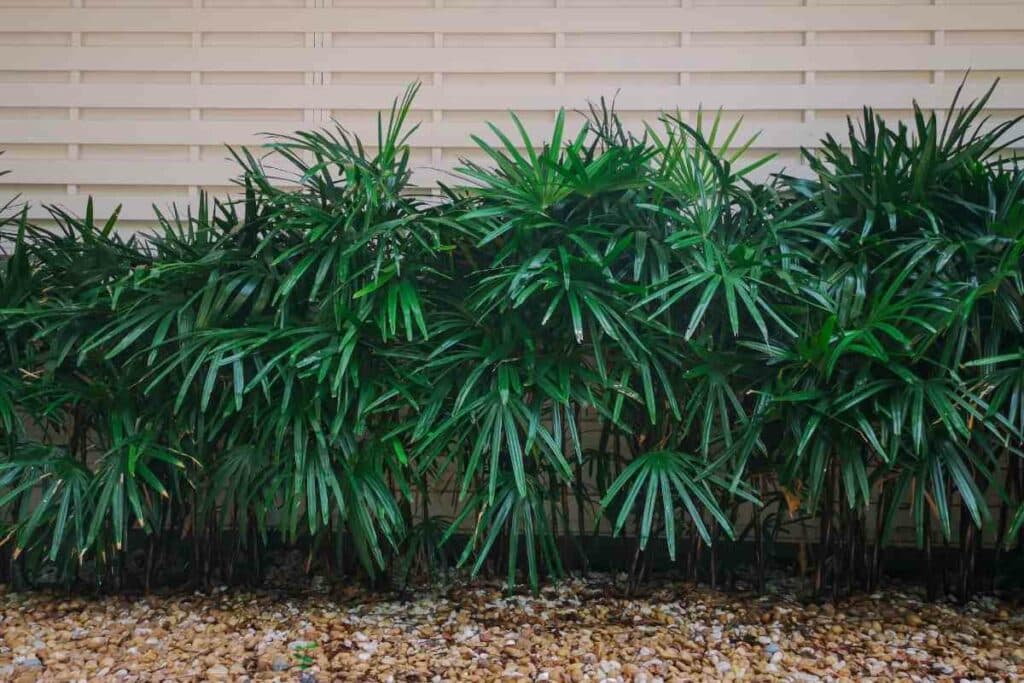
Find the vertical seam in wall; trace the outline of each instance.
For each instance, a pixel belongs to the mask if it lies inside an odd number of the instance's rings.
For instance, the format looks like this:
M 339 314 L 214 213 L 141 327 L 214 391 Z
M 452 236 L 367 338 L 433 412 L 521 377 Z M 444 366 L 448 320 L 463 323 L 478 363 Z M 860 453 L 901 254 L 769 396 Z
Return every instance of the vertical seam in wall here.
M 554 35 L 554 47 L 556 51 L 562 51 L 565 47 L 565 31 L 556 31 Z M 564 89 L 565 83 L 565 71 L 556 71 L 553 75 L 553 82 L 556 88 L 560 90 Z M 556 13 L 560 14 L 560 10 L 565 6 L 565 0 L 554 0 L 554 9 Z M 557 111 L 551 113 L 553 117 L 557 117 Z
M 314 65 L 310 70 L 305 72 L 303 80 L 308 89 L 312 89 L 320 79 Z M 308 52 L 312 52 L 318 47 L 317 32 L 306 32 L 304 35 L 304 45 Z M 307 125 L 317 122 L 317 112 L 316 107 L 303 107 L 303 120 Z M 306 0 L 305 5 L 306 10 L 315 10 L 320 4 L 319 0 Z
M 565 71 L 555 71 L 553 74 L 553 85 L 558 92 L 560 101 L 563 103 L 563 107 L 555 107 L 551 113 L 552 121 L 557 121 L 558 114 L 560 109 L 564 108 L 565 99 L 563 94 L 565 90 Z M 554 32 L 554 49 L 556 54 L 560 53 L 565 47 L 566 36 L 564 31 L 559 31 Z M 554 0 L 553 9 L 556 14 L 561 14 L 560 10 L 565 7 L 565 0 Z
M 319 31 L 313 34 L 313 44 L 318 51 L 325 50 L 334 43 L 334 32 Z M 326 125 L 331 118 L 331 109 L 313 104 L 313 121 L 322 126 Z M 326 88 L 331 82 L 331 72 L 325 71 L 313 72 L 313 84 L 320 88 Z M 329 0 L 315 0 L 314 6 L 319 9 L 327 9 Z M 317 21 L 316 26 L 324 26 Z
M 317 47 L 322 50 L 325 50 L 333 45 L 333 30 L 321 32 L 318 35 Z M 317 73 L 314 79 L 321 88 L 325 88 L 332 83 L 332 75 L 330 71 L 323 70 Z M 324 126 L 331 120 L 331 109 L 328 107 L 320 107 L 316 112 L 315 118 Z M 318 7 L 324 9 L 328 7 L 329 0 L 318 0 Z
M 945 45 L 945 29 L 938 29 L 933 32 L 932 38 L 933 48 L 937 51 Z M 933 70 L 931 76 L 932 83 L 935 85 L 940 85 L 944 83 L 945 77 L 944 71 L 940 70 Z M 933 0 L 933 5 L 937 7 L 946 4 L 946 0 Z M 939 9 L 935 9 L 937 14 Z
M 191 45 L 193 50 L 199 50 L 202 45 L 202 34 L 198 26 L 198 20 L 196 17 L 191 36 Z M 189 81 L 194 94 L 200 92 L 202 81 L 202 73 L 197 70 L 189 72 Z M 199 145 L 190 145 L 188 150 L 189 162 L 194 163 L 200 162 L 201 151 Z M 188 198 L 190 203 L 197 201 L 199 194 L 199 186 L 191 185 L 187 187 Z M 201 120 L 201 108 L 194 106 L 189 109 L 189 120 L 194 123 Z M 192 0 L 193 11 L 202 9 L 205 0 Z
M 80 146 L 77 142 L 73 142 L 68 145 L 67 153 L 69 161 L 77 161 L 80 157 Z M 82 36 L 81 32 L 76 31 L 71 33 L 70 42 L 72 48 L 82 49 Z M 71 70 L 69 76 L 70 84 L 77 85 L 81 83 L 81 70 Z M 70 107 L 68 113 L 69 121 L 78 121 L 80 117 L 80 109 L 77 107 Z M 78 195 L 78 184 L 67 184 L 66 191 L 68 195 Z M 82 0 L 72 0 L 72 7 L 76 9 L 81 9 L 83 5 Z
M 814 70 L 805 70 L 803 77 L 803 84 L 805 93 L 814 86 L 816 79 Z M 804 32 L 804 46 L 806 50 L 816 45 L 817 40 L 816 32 L 812 30 Z M 816 117 L 816 111 L 813 109 L 803 109 L 802 121 L 806 124 L 814 122 Z M 805 0 L 805 7 L 813 7 L 818 4 L 818 0 Z M 799 155 L 800 164 L 804 163 L 802 155 Z
M 816 32 L 812 30 L 804 32 L 804 44 L 805 48 L 813 47 L 817 41 Z M 815 72 L 811 70 L 804 71 L 804 86 L 813 86 L 815 82 Z M 815 120 L 815 109 L 805 109 L 803 113 L 803 118 L 804 122 L 810 122 Z M 805 7 L 813 7 L 817 4 L 817 0 L 805 0 Z
M 685 30 L 680 32 L 679 37 L 679 42 L 681 51 L 690 47 L 692 43 L 692 31 Z M 690 84 L 691 80 L 691 75 L 690 71 L 681 71 L 678 75 L 678 81 L 680 86 L 686 86 Z M 693 8 L 693 0 L 680 0 L 680 9 L 684 12 Z
M 434 132 L 440 129 L 443 118 L 443 109 L 436 103 L 440 102 L 443 88 L 443 74 L 440 70 L 432 73 L 432 87 L 435 106 L 431 111 L 431 117 Z M 436 169 L 440 169 L 442 163 L 443 151 L 442 146 L 433 146 L 430 151 L 431 157 L 431 165 Z M 442 49 L 444 44 L 444 33 L 436 31 L 433 34 L 433 49 Z M 434 0 L 433 9 L 438 10 L 444 7 L 444 0 Z M 438 193 L 437 188 L 431 187 L 431 194 Z

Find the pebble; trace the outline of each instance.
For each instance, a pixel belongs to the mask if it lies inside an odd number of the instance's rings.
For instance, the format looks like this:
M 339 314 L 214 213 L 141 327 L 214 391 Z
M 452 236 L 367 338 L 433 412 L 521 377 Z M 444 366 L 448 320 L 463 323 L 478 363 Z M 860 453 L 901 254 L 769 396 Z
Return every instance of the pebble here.
M 208 668 L 206 672 L 210 678 L 219 679 L 225 679 L 230 673 L 229 669 L 225 666 L 221 664 L 217 664 Z

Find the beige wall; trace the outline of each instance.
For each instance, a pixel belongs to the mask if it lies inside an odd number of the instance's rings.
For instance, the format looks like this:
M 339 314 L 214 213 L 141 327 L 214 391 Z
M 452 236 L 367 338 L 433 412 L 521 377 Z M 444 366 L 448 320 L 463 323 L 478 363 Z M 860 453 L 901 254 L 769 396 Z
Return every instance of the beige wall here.
M 794 167 L 799 146 L 813 144 L 825 130 L 841 130 L 843 117 L 864 103 L 892 113 L 905 113 L 913 96 L 929 107 L 944 105 L 967 67 L 975 70 L 975 93 L 997 74 L 1005 81 L 993 105 L 999 117 L 1024 108 L 1024 0 L 907 0 L 476 0 L 0 0 L 0 148 L 7 149 L 0 166 L 13 172 L 0 178 L 0 201 L 22 191 L 29 199 L 58 202 L 80 210 L 86 195 L 96 195 L 101 211 L 123 201 L 125 217 L 137 221 L 151 216 L 150 204 L 189 200 L 200 186 L 224 189 L 233 173 L 222 144 L 256 144 L 259 131 L 284 131 L 326 124 L 332 116 L 369 135 L 375 109 L 386 105 L 412 79 L 424 81 L 414 117 L 425 122 L 414 140 L 424 182 L 470 151 L 468 135 L 513 107 L 540 136 L 559 107 L 583 107 L 587 99 L 619 92 L 618 107 L 628 120 L 652 119 L 660 108 L 724 108 L 733 116 L 744 115 L 750 130 L 763 129 L 758 148 L 780 153 L 780 163 Z
M 327 124 L 332 117 L 372 138 L 374 114 L 417 78 L 424 83 L 413 118 L 424 122 L 414 141 L 423 183 L 471 151 L 469 134 L 484 132 L 484 120 L 506 121 L 505 110 L 516 109 L 539 138 L 547 131 L 558 107 L 583 108 L 588 99 L 617 94 L 617 107 L 628 121 L 653 120 L 660 109 L 726 108 L 731 119 L 743 115 L 751 132 L 761 128 L 758 152 L 778 151 L 781 164 L 794 168 L 800 145 L 812 145 L 826 131 L 842 132 L 844 117 L 866 103 L 892 114 L 905 114 L 914 96 L 927 107 L 944 107 L 968 67 L 976 73 L 968 90 L 977 95 L 997 74 L 1005 80 L 992 105 L 997 119 L 1024 109 L 1024 0 L 440 0 L 0 0 L 0 150 L 0 168 L 13 171 L 0 179 L 0 205 L 19 191 L 34 201 L 57 202 L 80 211 L 88 194 L 96 196 L 101 213 L 122 202 L 129 224 L 152 217 L 151 203 L 188 202 L 200 186 L 225 191 L 234 172 L 222 145 L 257 144 L 259 131 L 288 131 Z M 899 539 L 913 538 L 908 518 L 901 520 Z

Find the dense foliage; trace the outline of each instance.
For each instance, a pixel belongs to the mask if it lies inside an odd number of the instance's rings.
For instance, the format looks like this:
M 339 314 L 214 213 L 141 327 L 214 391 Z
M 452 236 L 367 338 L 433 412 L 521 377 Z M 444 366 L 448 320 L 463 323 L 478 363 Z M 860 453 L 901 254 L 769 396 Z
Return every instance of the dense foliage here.
M 984 529 L 997 553 L 1015 544 L 1024 521 L 1020 443 L 1024 424 L 1024 173 L 1008 153 L 1017 121 L 993 124 L 982 118 L 987 97 L 940 117 L 915 109 L 915 121 L 894 126 L 867 109 L 843 141 L 828 138 L 807 156 L 811 178 L 751 179 L 766 162 L 717 117 L 694 123 L 669 113 L 641 134 L 627 133 L 612 112 L 597 106 L 572 136 L 562 113 L 546 143 L 534 143 L 518 120 L 476 143 L 490 161 L 462 164 L 455 184 L 414 192 L 405 120 L 415 88 L 382 121 L 372 148 L 340 128 L 272 138 L 263 157 L 237 152 L 243 197 L 223 202 L 203 198 L 194 214 L 158 214 L 158 231 L 122 237 L 115 224 L 51 209 L 54 225 L 37 226 L 11 206 L 5 213 L 0 281 L 0 531 L 10 570 L 25 580 L 50 574 L 117 587 L 125 581 L 204 579 L 258 578 L 270 545 L 297 545 L 318 565 L 398 581 L 452 564 L 532 583 L 588 562 L 600 524 L 634 543 L 627 567 L 634 579 L 643 574 L 649 540 L 656 539 L 696 577 L 733 569 L 717 550 L 727 538 L 750 541 L 760 582 L 772 542 L 789 524 L 813 522 L 818 538 L 790 537 L 812 551 L 818 589 L 875 585 L 894 521 L 909 512 L 930 566 L 933 538 L 959 543 L 961 590 L 970 592 Z

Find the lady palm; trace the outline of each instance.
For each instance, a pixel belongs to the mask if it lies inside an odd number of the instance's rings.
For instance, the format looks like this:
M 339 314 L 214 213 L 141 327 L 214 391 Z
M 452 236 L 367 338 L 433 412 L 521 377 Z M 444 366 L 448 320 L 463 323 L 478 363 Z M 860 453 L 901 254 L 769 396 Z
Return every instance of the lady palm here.
M 403 490 L 406 459 L 392 416 L 409 405 L 411 394 L 395 339 L 426 335 L 418 290 L 441 251 L 432 233 L 421 231 L 417 203 L 402 193 L 410 172 L 402 128 L 408 102 L 395 108 L 372 157 L 343 131 L 283 139 L 271 148 L 292 165 L 299 190 L 282 192 L 271 183 L 260 161 L 245 155 L 244 199 L 187 217 L 163 220 L 163 232 L 145 245 L 117 241 L 110 229 L 68 221 L 65 234 L 23 246 L 41 274 L 65 290 L 86 292 L 78 302 L 45 299 L 45 309 L 18 312 L 37 328 L 37 364 L 47 383 L 39 392 L 80 392 L 50 402 L 74 406 L 87 422 L 79 455 L 90 476 L 87 531 L 73 550 L 80 557 L 96 549 L 99 536 L 109 532 L 118 551 L 132 525 L 155 534 L 186 523 L 195 539 L 215 539 L 221 529 L 238 528 L 238 543 L 260 542 L 272 523 L 294 538 L 302 522 L 311 535 L 347 529 L 368 572 L 384 564 L 384 543 L 397 544 L 403 522 L 393 490 Z M 51 498 L 59 529 L 85 511 Z M 24 528 L 43 529 L 31 517 Z
M 1019 443 L 1019 429 L 1005 420 L 1003 397 L 993 406 L 989 383 L 971 377 L 1002 354 L 1001 342 L 1019 335 L 1020 287 L 1005 275 L 1019 265 L 1020 223 L 1011 227 L 997 218 L 1019 210 L 1016 172 L 999 156 L 1016 121 L 989 127 L 979 118 L 989 95 L 959 111 L 951 107 L 944 124 L 916 109 L 913 132 L 902 124 L 895 129 L 867 109 L 859 131 L 851 124 L 847 145 L 826 138 L 821 157 L 807 155 L 816 178 L 809 182 L 789 180 L 795 191 L 812 199 L 823 227 L 803 240 L 802 253 L 814 263 L 815 278 L 807 284 L 816 304 L 807 308 L 800 341 L 764 354 L 779 369 L 774 381 L 779 419 L 788 435 L 777 447 L 786 454 L 787 479 L 808 482 L 811 500 L 827 495 L 826 511 L 842 500 L 859 517 L 877 492 L 883 512 L 875 543 L 883 541 L 900 505 L 909 501 L 920 544 L 929 541 L 932 522 L 949 540 L 955 500 L 959 500 L 963 529 L 987 521 L 986 490 L 999 487 L 995 474 L 1003 452 Z
M 637 561 L 651 538 L 664 537 L 670 556 L 733 535 L 736 518 L 750 516 L 763 560 L 762 501 L 777 484 L 788 507 L 822 519 L 818 579 L 877 578 L 879 549 L 901 505 L 909 502 L 922 544 L 935 528 L 951 538 L 959 506 L 962 545 L 976 547 L 975 527 L 988 522 L 988 492 L 1005 496 L 999 538 L 1011 541 L 1024 521 L 998 471 L 1008 461 L 1010 483 L 1021 477 L 1022 392 L 1021 327 L 1024 173 L 1002 157 L 1014 122 L 986 128 L 978 120 L 987 97 L 940 122 L 918 111 L 911 130 L 868 113 L 845 143 L 826 138 L 820 155 L 808 154 L 812 179 L 752 180 L 765 158 L 745 162 L 751 144 L 715 117 L 690 124 L 674 113 L 634 136 L 608 110 L 596 107 L 574 135 L 560 113 L 548 141 L 536 144 L 513 116 L 513 135 L 493 126 L 494 143 L 476 139 L 488 163 L 465 162 L 435 202 L 411 189 L 408 114 L 414 88 L 382 120 L 372 149 L 343 129 L 272 137 L 262 157 L 239 150 L 240 197 L 223 203 L 202 199 L 194 214 L 159 215 L 156 234 L 123 240 L 113 226 L 53 210 L 58 231 L 45 231 L 12 214 L 0 229 L 12 250 L 0 271 L 0 536 L 30 575 L 53 563 L 69 578 L 85 566 L 116 582 L 137 549 L 144 555 L 146 578 L 158 566 L 187 565 L 195 581 L 260 563 L 273 537 L 306 547 L 311 562 L 352 547 L 366 575 L 391 572 L 402 581 L 415 561 L 444 562 L 446 543 L 473 573 L 500 563 L 510 583 L 560 574 L 583 545 L 568 553 L 565 537 L 585 534 L 595 519 L 636 535 Z M 430 504 L 444 487 L 454 495 L 454 518 L 442 520 Z M 880 510 L 870 531 L 866 509 Z
M 510 533 L 509 560 L 514 563 L 520 533 L 525 536 L 531 580 L 537 581 L 536 552 L 553 572 L 560 570 L 549 519 L 568 516 L 555 502 L 570 495 L 586 500 L 584 464 L 596 474 L 601 487 L 618 477 L 600 506 L 614 505 L 617 491 L 626 490 L 626 502 L 617 514 L 616 531 L 623 526 L 642 487 L 648 491 L 642 514 L 645 545 L 656 514 L 669 532 L 669 551 L 675 552 L 674 520 L 681 509 L 705 540 L 711 540 L 703 515 L 730 530 L 712 486 L 725 486 L 722 478 L 706 471 L 711 450 L 721 451 L 722 437 L 695 403 L 681 401 L 690 384 L 711 394 L 712 410 L 725 425 L 733 408 L 718 400 L 734 388 L 719 375 L 687 371 L 687 361 L 698 353 L 693 333 L 707 330 L 704 314 L 722 281 L 721 297 L 734 305 L 737 291 L 762 326 L 765 301 L 749 288 L 755 279 L 717 270 L 722 264 L 713 252 L 727 226 L 738 234 L 761 219 L 746 212 L 757 204 L 743 192 L 743 176 L 754 167 L 734 173 L 714 157 L 713 143 L 675 117 L 665 117 L 663 138 L 651 131 L 639 138 L 624 133 L 613 118 L 596 113 L 577 135 L 563 144 L 564 115 L 559 116 L 551 141 L 537 149 L 519 125 L 518 145 L 494 127 L 500 146 L 477 140 L 494 165 L 467 164 L 460 172 L 472 182 L 455 200 L 467 206 L 458 217 L 460 228 L 475 241 L 476 270 L 464 280 L 471 294 L 443 324 L 438 349 L 429 366 L 449 389 L 450 411 L 427 440 L 454 461 L 468 502 L 459 519 L 473 513 L 478 521 L 465 557 L 477 553 L 477 569 L 502 529 Z M 612 439 L 629 445 L 624 462 L 602 449 L 582 448 L 580 418 L 589 415 L 603 426 L 602 445 Z M 692 444 L 701 457 L 677 450 Z

